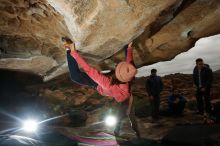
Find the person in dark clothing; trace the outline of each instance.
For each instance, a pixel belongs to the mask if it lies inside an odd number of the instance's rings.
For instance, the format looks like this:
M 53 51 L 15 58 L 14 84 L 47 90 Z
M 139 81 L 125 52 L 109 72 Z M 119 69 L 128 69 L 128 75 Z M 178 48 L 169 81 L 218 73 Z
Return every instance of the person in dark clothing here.
M 180 93 L 177 89 L 173 89 L 172 93 L 168 98 L 168 109 L 169 113 L 171 113 L 173 115 L 182 115 L 185 107 L 186 100 L 183 96 L 182 97 Z
M 204 113 L 204 103 L 205 101 L 205 112 L 209 114 L 211 110 L 211 106 L 210 99 L 211 98 L 210 94 L 210 90 L 212 86 L 212 82 L 213 78 L 212 70 L 210 69 L 209 65 L 203 63 L 203 60 L 201 58 L 197 58 L 199 59 L 196 59 L 196 65 L 193 71 L 193 76 L 194 84 L 195 84 L 197 89 L 196 94 L 197 101 L 198 113 L 199 114 L 203 115 Z M 204 101 L 203 100 L 204 97 Z
M 158 75 L 157 77 L 157 71 L 156 69 L 152 69 L 151 71 L 151 75 L 150 76 L 146 81 L 146 90 L 148 94 L 149 98 L 150 96 L 151 108 L 151 115 L 154 120 L 156 120 L 157 119 L 159 114 L 160 98 L 160 94 L 163 89 L 163 84 L 161 79 Z

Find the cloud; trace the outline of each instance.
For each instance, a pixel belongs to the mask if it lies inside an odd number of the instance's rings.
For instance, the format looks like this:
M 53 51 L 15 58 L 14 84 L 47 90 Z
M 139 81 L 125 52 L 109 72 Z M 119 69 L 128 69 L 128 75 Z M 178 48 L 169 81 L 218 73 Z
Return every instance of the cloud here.
M 216 35 L 211 37 L 203 38 L 201 39 L 196 42 L 195 47 L 192 48 L 188 51 L 180 54 L 176 56 L 173 60 L 169 61 L 161 62 L 139 68 L 138 71 L 137 77 L 145 76 L 149 76 L 151 68 L 155 68 L 158 70 L 158 74 L 162 76 L 165 75 L 175 73 L 182 73 L 191 74 L 193 69 L 195 65 L 195 60 L 198 58 L 203 58 L 204 62 L 210 65 L 210 66 L 214 71 L 220 69 L 220 35 Z

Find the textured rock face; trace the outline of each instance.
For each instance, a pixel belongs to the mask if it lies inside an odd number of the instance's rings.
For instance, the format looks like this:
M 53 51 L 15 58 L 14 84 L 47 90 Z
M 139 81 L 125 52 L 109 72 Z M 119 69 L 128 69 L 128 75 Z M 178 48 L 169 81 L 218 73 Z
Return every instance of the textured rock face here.
M 101 64 L 108 67 L 113 66 L 114 62 L 118 62 L 124 58 L 124 53 L 120 51 L 122 47 L 130 41 L 134 40 L 135 52 L 134 57 L 136 65 L 142 65 L 164 60 L 168 60 L 185 51 L 194 45 L 195 41 L 202 37 L 213 35 L 220 32 L 220 18 L 220 0 L 107 0 L 49 0 L 1 0 L 0 3 L 0 45 L 1 51 L 0 68 L 14 69 L 19 70 L 32 72 L 44 76 L 44 80 L 49 80 L 67 71 L 65 60 L 65 51 L 61 50 L 60 37 L 64 35 L 72 37 L 75 42 L 77 47 L 88 60 L 93 64 Z
M 179 8 L 175 12 L 167 10 L 160 15 L 151 25 L 147 26 L 144 32 L 135 40 L 136 44 L 135 63 L 137 64 L 141 64 L 157 62 L 159 60 L 167 60 L 172 59 L 176 55 L 187 50 L 194 45 L 194 44 L 199 38 L 208 36 L 216 34 L 220 32 L 220 26 L 219 28 L 220 20 L 218 17 L 220 14 L 220 1 L 216 0 L 211 0 L 207 1 L 207 0 L 202 1 L 198 0 L 196 1 L 184 1 Z M 162 23 L 166 23 L 165 25 Z M 117 55 L 120 56 L 121 54 Z
M 66 60 L 65 57 L 65 53 L 61 47 L 60 37 L 64 35 L 69 35 L 68 30 L 63 20 L 62 16 L 55 11 L 52 7 L 41 0 L 1 0 L 0 3 L 0 48 L 1 52 L 0 57 L 0 68 L 9 69 L 13 69 L 23 71 L 32 72 L 39 75 L 46 75 L 50 70 L 56 71 L 56 68 L 64 64 Z
M 121 48 L 127 43 L 132 40 L 143 32 L 146 26 L 153 22 L 157 18 L 161 11 L 165 10 L 169 7 L 176 4 L 178 0 L 153 0 L 149 1 L 143 0 L 132 0 L 128 1 L 124 0 L 112 0 L 108 1 L 104 0 L 71 0 L 67 1 L 59 0 L 55 1 L 51 0 L 48 0 L 49 3 L 62 14 L 65 18 L 66 23 L 75 41 L 79 43 L 78 48 L 84 52 L 90 53 L 96 56 L 98 60 L 106 58 L 110 56 L 116 52 Z

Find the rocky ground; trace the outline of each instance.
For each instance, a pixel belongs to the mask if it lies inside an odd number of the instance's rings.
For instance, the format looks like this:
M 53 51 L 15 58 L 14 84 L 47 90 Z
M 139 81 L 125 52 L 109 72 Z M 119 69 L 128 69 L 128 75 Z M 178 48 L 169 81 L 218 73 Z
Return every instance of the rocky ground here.
M 70 127 L 61 130 L 70 133 L 75 134 L 77 133 L 83 135 L 89 134 L 89 132 L 100 131 L 110 132 L 111 133 L 113 129 L 107 127 L 102 123 L 103 117 L 110 109 L 114 109 L 115 103 L 105 97 L 101 97 L 95 90 L 85 87 L 79 86 L 71 82 L 69 78 L 63 76 L 46 84 L 30 86 L 27 89 L 32 92 L 37 89 L 41 89 L 37 93 L 43 101 L 43 106 L 42 110 L 48 111 L 50 112 L 44 113 L 47 117 L 52 117 L 57 115 L 61 115 L 72 110 L 76 110 L 72 119 L 67 116 L 67 117 L 55 121 L 54 124 L 64 127 Z M 182 95 L 186 97 L 187 101 L 185 112 L 183 117 L 161 117 L 157 122 L 152 122 L 149 116 L 149 111 L 150 107 L 149 103 L 148 98 L 145 91 L 144 84 L 145 78 L 140 78 L 136 80 L 133 86 L 134 87 L 135 105 L 136 110 L 135 110 L 140 129 L 142 136 L 147 138 L 154 139 L 160 139 L 171 129 L 177 125 L 184 124 L 188 124 L 203 123 L 203 117 L 195 114 L 196 110 L 195 91 L 192 80 L 192 75 L 180 74 L 173 74 L 171 75 L 165 76 L 162 78 L 164 85 L 164 89 L 161 95 L 161 109 L 167 109 L 167 97 L 170 93 L 170 89 L 174 86 L 181 91 Z M 219 88 L 220 86 L 220 75 L 216 73 L 214 76 L 214 82 L 213 86 L 212 95 L 213 99 L 218 99 L 220 94 Z M 130 138 L 134 137 L 134 134 L 130 127 L 129 123 L 127 119 L 125 119 L 123 129 L 121 133 L 122 136 Z
M 112 133 L 113 129 L 105 126 L 103 122 L 103 118 L 112 108 L 113 113 L 117 104 L 110 99 L 101 96 L 94 90 L 87 87 L 80 86 L 70 81 L 68 75 L 61 76 L 55 80 L 45 83 L 40 82 L 40 78 L 36 78 L 36 76 L 25 74 L 11 73 L 6 71 L 4 74 L 1 74 L 1 90 L 0 94 L 1 100 L 0 104 L 2 113 L 2 109 L 19 117 L 25 113 L 26 114 L 37 116 L 42 119 L 46 119 L 70 113 L 72 116 L 65 116 L 48 122 L 48 124 L 59 128 L 62 132 L 73 134 L 88 135 L 95 131 L 102 131 Z M 196 103 L 194 94 L 196 89 L 193 87 L 192 76 L 184 74 L 172 74 L 174 75 L 169 75 L 162 78 L 164 85 L 164 89 L 161 95 L 161 109 L 167 109 L 167 97 L 170 93 L 171 86 L 176 86 L 187 99 L 186 109 L 183 117 L 169 117 L 161 116 L 159 120 L 155 122 L 152 122 L 149 116 L 150 110 L 150 106 L 148 97 L 145 91 L 145 78 L 136 79 L 133 85 L 134 89 L 133 93 L 135 98 L 135 110 L 138 123 L 140 128 L 141 134 L 143 137 L 153 139 L 160 139 L 171 129 L 177 125 L 202 123 L 204 118 L 195 114 L 196 108 Z M 219 99 L 220 91 L 220 73 L 214 73 L 214 82 L 212 92 L 213 101 L 215 99 Z M 125 119 L 121 134 L 123 137 L 130 138 L 134 137 L 134 134 L 127 119 Z

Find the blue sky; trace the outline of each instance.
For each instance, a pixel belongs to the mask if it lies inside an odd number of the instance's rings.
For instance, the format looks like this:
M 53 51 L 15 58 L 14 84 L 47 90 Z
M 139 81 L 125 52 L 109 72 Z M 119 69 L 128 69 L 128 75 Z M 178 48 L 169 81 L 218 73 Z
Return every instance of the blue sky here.
M 210 65 L 210 67 L 214 70 L 212 71 L 219 70 L 220 68 L 220 35 L 210 36 L 212 37 L 203 38 L 201 39 L 196 42 L 195 46 L 188 51 L 180 54 L 176 56 L 173 60 L 170 61 L 160 62 L 147 66 L 142 67 L 138 69 L 138 74 L 135 76 L 139 77 L 143 76 L 147 76 L 149 75 L 152 68 L 156 68 L 158 71 L 158 75 L 164 76 L 165 75 L 175 73 L 182 73 L 191 74 L 194 67 L 196 58 L 203 58 L 204 62 Z

